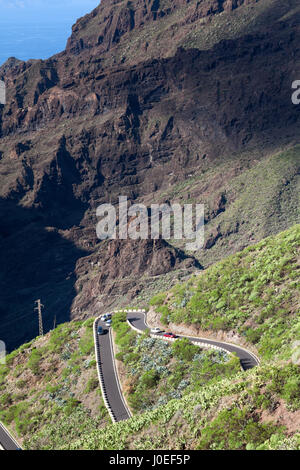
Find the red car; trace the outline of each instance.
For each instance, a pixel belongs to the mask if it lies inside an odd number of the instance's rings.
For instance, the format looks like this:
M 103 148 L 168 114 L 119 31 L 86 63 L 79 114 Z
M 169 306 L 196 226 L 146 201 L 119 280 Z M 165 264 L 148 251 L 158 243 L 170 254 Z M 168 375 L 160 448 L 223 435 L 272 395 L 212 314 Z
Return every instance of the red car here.
M 170 338 L 174 338 L 174 339 L 178 337 L 174 334 L 170 332 L 168 332 L 166 333 L 162 336 Z

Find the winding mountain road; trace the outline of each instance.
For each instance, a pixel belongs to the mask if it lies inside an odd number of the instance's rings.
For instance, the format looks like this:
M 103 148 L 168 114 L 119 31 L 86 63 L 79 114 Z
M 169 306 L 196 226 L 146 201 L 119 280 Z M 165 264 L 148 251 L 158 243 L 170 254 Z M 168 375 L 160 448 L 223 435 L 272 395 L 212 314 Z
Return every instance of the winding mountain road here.
M 123 395 L 115 363 L 112 335 L 110 328 L 104 335 L 98 335 L 97 330 L 99 325 L 106 329 L 105 325 L 98 317 L 94 323 L 94 331 L 95 349 L 99 381 L 105 405 L 109 412 L 111 418 L 114 423 L 131 418 L 131 413 Z M 241 366 L 245 371 L 259 365 L 259 359 L 251 352 L 242 347 L 233 344 L 210 339 L 178 335 L 179 338 L 188 338 L 192 343 L 205 348 L 205 347 L 225 351 L 229 353 L 235 353 L 240 360 Z M 127 314 L 127 320 L 129 325 L 136 331 L 140 333 L 150 328 L 147 323 L 145 310 L 124 310 Z M 152 334 L 151 336 L 166 340 L 168 339 L 158 334 Z
M 123 421 L 131 418 L 131 413 L 122 391 L 115 362 L 115 358 L 112 335 L 111 329 L 106 327 L 104 322 L 97 318 L 94 323 L 94 340 L 97 368 L 99 381 L 105 405 L 113 422 Z M 259 365 L 259 359 L 251 352 L 242 347 L 228 343 L 209 339 L 178 335 L 179 338 L 187 338 L 192 342 L 200 346 L 222 350 L 230 353 L 234 353 L 240 358 L 241 367 L 245 370 L 252 368 Z M 127 320 L 130 326 L 135 330 L 140 333 L 149 328 L 146 318 L 146 314 L 144 310 L 125 310 L 127 313 Z M 0 450 L 18 450 L 22 448 L 0 421 Z M 102 326 L 105 334 L 99 336 L 97 332 L 99 326 Z M 160 338 L 168 341 L 168 339 L 159 334 L 152 334 L 151 336 Z
M 214 348 L 223 350 L 230 353 L 235 353 L 240 360 L 241 366 L 243 370 L 247 370 L 259 365 L 259 359 L 251 352 L 242 347 L 229 343 L 204 338 L 194 337 L 189 336 L 177 335 L 179 339 L 180 338 L 186 338 L 195 344 Z M 142 311 L 137 312 L 132 312 L 128 313 L 127 318 L 129 324 L 137 330 L 141 332 L 151 328 L 147 324 L 146 318 L 146 314 Z M 164 339 L 159 333 L 153 336 L 160 337 Z
M 130 411 L 126 404 L 121 388 L 119 379 L 115 363 L 113 344 L 111 329 L 107 329 L 104 323 L 99 318 L 94 321 L 94 332 L 95 350 L 98 374 L 99 381 L 105 405 L 109 412 L 111 418 L 113 422 L 117 422 L 129 419 L 131 415 Z M 102 326 L 105 334 L 99 336 L 97 332 L 99 326 Z

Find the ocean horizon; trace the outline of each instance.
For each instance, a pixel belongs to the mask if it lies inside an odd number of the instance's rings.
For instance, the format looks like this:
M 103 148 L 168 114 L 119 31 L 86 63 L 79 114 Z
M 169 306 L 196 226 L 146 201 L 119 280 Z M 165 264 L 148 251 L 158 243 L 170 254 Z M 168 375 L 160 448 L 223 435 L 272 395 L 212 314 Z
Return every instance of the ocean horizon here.
M 71 34 L 72 26 L 77 19 L 88 13 L 99 4 L 99 0 L 90 0 L 86 2 L 73 2 L 72 8 L 69 1 L 65 6 L 58 4 L 52 4 L 51 10 L 46 10 L 44 15 L 40 14 L 42 7 L 38 10 L 27 7 L 20 9 L 11 10 L 3 8 L 0 0 L 1 11 L 0 24 L 0 67 L 8 58 L 13 57 L 25 61 L 31 59 L 46 59 L 64 50 L 68 39 Z

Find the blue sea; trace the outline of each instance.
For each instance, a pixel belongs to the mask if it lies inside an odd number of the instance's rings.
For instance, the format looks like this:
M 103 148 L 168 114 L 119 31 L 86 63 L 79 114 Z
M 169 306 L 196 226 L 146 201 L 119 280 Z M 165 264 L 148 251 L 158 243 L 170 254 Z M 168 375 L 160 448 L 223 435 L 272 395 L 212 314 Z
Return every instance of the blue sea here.
M 66 0 L 63 2 L 52 1 L 50 8 L 45 1 L 41 2 L 37 0 L 33 2 L 26 0 L 22 2 L 17 2 L 14 8 L 5 6 L 10 3 L 3 0 L 0 0 L 0 66 L 10 57 L 15 57 L 22 60 L 35 59 L 45 59 L 61 51 L 65 48 L 67 40 L 71 33 L 72 26 L 78 18 L 88 13 L 99 4 L 99 0 Z M 24 5 L 23 8 L 17 8 L 20 3 Z M 35 5 L 34 9 L 31 4 Z

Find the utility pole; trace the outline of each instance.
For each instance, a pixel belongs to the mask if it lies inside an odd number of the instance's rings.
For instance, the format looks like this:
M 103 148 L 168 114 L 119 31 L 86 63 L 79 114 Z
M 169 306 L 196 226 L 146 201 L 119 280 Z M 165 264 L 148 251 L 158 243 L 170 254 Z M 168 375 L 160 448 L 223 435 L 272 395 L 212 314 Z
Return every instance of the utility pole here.
M 55 330 L 56 326 L 56 316 L 55 314 L 54 321 L 53 330 Z
M 39 326 L 39 336 L 43 336 L 43 325 L 42 312 L 42 308 L 45 307 L 41 304 L 41 300 L 40 299 L 35 302 L 36 304 L 37 302 L 37 307 L 35 307 L 35 310 L 38 310 Z

